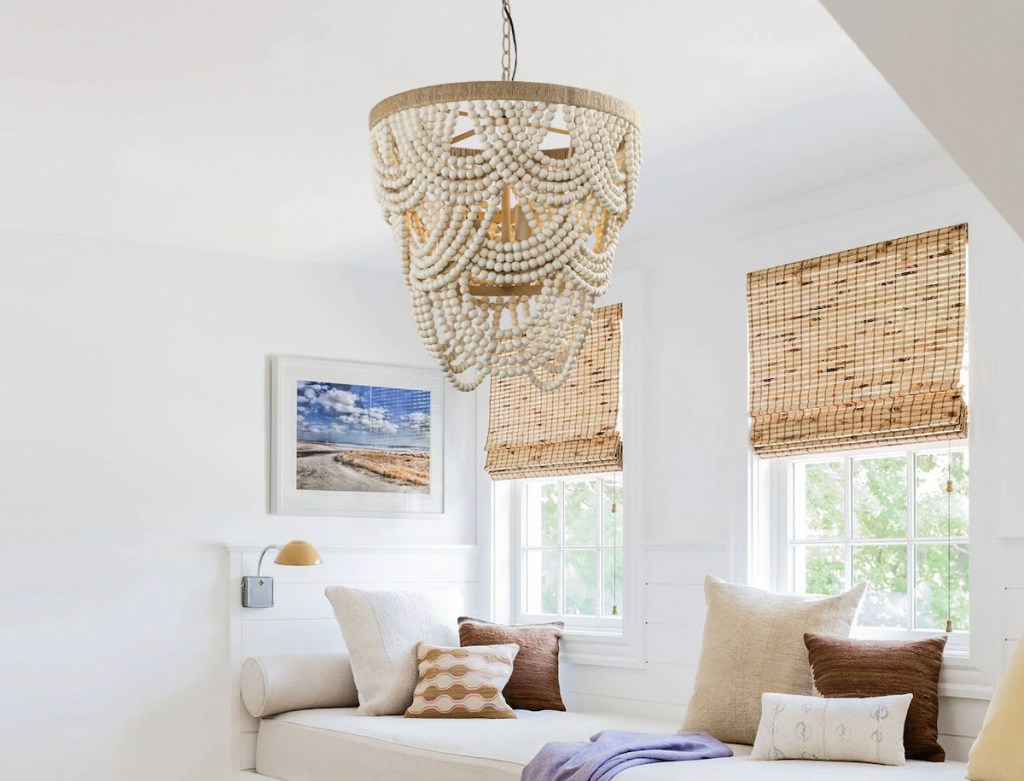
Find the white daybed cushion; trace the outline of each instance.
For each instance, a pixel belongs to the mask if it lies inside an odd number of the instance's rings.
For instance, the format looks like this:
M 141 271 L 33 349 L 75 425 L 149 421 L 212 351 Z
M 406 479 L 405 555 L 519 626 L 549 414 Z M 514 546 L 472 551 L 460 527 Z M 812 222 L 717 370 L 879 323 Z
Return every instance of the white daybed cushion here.
M 583 741 L 601 730 L 613 728 L 664 734 L 676 732 L 678 724 L 619 716 L 545 711 L 517 711 L 517 720 L 416 720 L 393 716 L 377 717 L 358 716 L 355 709 L 328 709 L 287 713 L 261 722 L 257 745 L 257 772 L 270 778 L 294 781 L 519 781 L 523 767 L 547 741 Z M 733 746 L 734 758 L 654 764 L 630 769 L 617 776 L 617 781 L 958 781 L 964 778 L 964 764 L 911 762 L 899 767 L 875 766 L 856 763 L 784 762 L 759 762 L 749 759 L 750 746 Z
M 355 709 L 329 709 L 292 712 L 261 721 L 257 744 L 257 773 L 287 781 L 459 781 L 518 781 L 525 766 L 545 742 L 585 740 L 601 730 L 615 727 L 663 734 L 675 732 L 679 726 L 668 722 L 553 711 L 516 711 L 517 719 L 501 720 L 485 719 L 433 720 L 411 719 L 395 716 L 366 717 L 358 715 Z

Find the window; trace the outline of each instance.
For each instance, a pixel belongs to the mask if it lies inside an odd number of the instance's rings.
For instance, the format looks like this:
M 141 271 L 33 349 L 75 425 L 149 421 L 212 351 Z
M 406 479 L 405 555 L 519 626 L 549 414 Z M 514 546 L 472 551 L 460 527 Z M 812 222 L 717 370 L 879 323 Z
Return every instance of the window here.
M 520 544 L 512 546 L 518 553 L 518 566 L 513 567 L 519 578 L 518 621 L 562 619 L 568 626 L 620 632 L 623 612 L 623 495 L 621 473 L 518 481 L 515 493 L 518 497 L 517 523 L 514 532 Z
M 616 275 L 617 301 L 597 308 L 588 341 L 568 381 L 554 391 L 534 392 L 528 378 L 492 378 L 487 408 L 488 424 L 485 467 L 492 477 L 489 487 L 493 547 L 491 589 L 494 619 L 503 623 L 565 622 L 561 659 L 576 664 L 642 668 L 645 635 L 640 600 L 637 534 L 630 523 L 642 516 L 644 496 L 634 488 L 643 472 L 644 452 L 638 441 L 639 384 L 632 381 L 642 365 L 640 331 L 626 326 L 625 310 L 640 311 L 640 276 L 628 271 Z
M 877 635 L 945 630 L 948 615 L 960 636 L 969 630 L 969 462 L 967 448 L 931 445 L 908 448 L 801 457 L 770 462 L 777 494 L 771 513 L 775 518 L 775 578 L 777 587 L 798 593 L 834 594 L 860 581 L 870 584 L 859 618 L 862 634 Z

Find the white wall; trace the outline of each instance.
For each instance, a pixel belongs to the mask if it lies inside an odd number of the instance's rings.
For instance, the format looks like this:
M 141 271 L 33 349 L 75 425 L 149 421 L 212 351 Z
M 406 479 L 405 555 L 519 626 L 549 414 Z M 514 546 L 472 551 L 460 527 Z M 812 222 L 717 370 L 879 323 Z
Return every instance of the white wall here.
M 229 768 L 231 686 L 225 544 L 252 546 L 303 536 L 327 547 L 384 544 L 474 544 L 477 531 L 477 444 L 473 397 L 447 393 L 447 513 L 440 519 L 402 521 L 276 517 L 267 514 L 268 355 L 285 353 L 430 367 L 409 320 L 399 276 L 301 264 L 285 264 L 118 243 L 9 233 L 0 236 L 0 352 L 4 359 L 0 398 L 0 522 L 3 532 L 0 669 L 4 670 L 0 762 L 4 778 L 108 781 L 222 779 Z M 1024 422 L 1016 401 L 1024 376 L 1024 246 L 982 198 L 956 174 L 930 163 L 918 169 L 854 182 L 691 231 L 619 248 L 620 268 L 644 268 L 642 404 L 645 513 L 640 523 L 646 670 L 566 665 L 563 683 L 571 705 L 682 718 L 693 678 L 703 615 L 700 582 L 706 572 L 742 577 L 747 510 L 745 280 L 746 271 L 966 219 L 971 223 L 972 503 L 976 550 L 974 579 L 978 665 L 994 678 L 1024 626 L 1024 540 L 1015 473 L 1024 453 Z M 948 747 L 962 754 L 980 721 L 985 700 L 947 700 L 942 725 Z
M 1024 551 L 1012 538 L 1024 538 L 1015 474 L 1024 456 L 1024 416 L 1019 415 L 1019 389 L 1024 376 L 1024 245 L 996 212 L 948 161 L 940 159 L 778 203 L 681 234 L 672 232 L 640 245 L 623 240 L 617 261 L 619 268 L 643 268 L 645 305 L 642 316 L 644 367 L 640 377 L 626 378 L 643 385 L 644 513 L 630 522 L 640 524 L 645 571 L 641 572 L 648 668 L 644 672 L 566 665 L 565 680 L 571 702 L 620 711 L 654 713 L 682 720 L 693 679 L 703 616 L 700 582 L 706 572 L 746 577 L 746 540 L 748 519 L 747 370 L 745 275 L 749 271 L 967 220 L 970 224 L 970 310 L 973 603 L 975 607 L 972 658 L 947 691 L 970 698 L 945 699 L 940 727 L 950 755 L 963 757 L 984 716 L 987 691 L 1024 624 L 1024 590 L 1013 570 Z M 668 594 L 674 597 L 673 610 L 665 611 Z
M 399 273 L 352 272 L 329 266 L 277 263 L 128 244 L 8 233 L 0 237 L 0 439 L 0 525 L 3 529 L 0 667 L 4 672 L 0 716 L 0 777 L 25 781 L 208 781 L 221 781 L 229 771 L 231 685 L 228 642 L 228 544 L 258 546 L 300 537 L 327 547 L 384 544 L 475 544 L 474 413 L 472 396 L 446 393 L 446 512 L 442 518 L 407 520 L 276 517 L 267 513 L 268 453 L 268 355 L 282 354 L 431 367 L 411 324 Z

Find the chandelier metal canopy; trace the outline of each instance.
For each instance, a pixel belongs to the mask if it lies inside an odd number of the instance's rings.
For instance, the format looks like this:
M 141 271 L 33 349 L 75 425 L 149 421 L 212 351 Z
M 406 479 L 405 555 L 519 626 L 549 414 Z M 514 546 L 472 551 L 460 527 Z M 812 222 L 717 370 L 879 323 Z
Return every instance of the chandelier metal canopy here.
M 504 33 L 503 80 L 445 84 L 412 90 L 387 98 L 370 113 L 371 146 L 376 195 L 397 243 L 417 327 L 424 343 L 458 390 L 471 391 L 486 377 L 527 376 L 545 391 L 560 386 L 572 369 L 589 330 L 596 298 L 608 290 L 618 235 L 633 206 L 641 160 L 639 119 L 629 104 L 598 92 L 559 85 L 515 81 L 510 42 L 516 42 L 507 0 L 502 5 Z

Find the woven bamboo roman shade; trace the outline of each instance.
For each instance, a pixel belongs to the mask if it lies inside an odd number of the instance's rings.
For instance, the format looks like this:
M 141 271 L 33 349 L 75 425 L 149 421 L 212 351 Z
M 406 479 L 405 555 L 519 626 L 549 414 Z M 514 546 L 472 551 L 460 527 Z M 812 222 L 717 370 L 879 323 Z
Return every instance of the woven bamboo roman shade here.
M 961 380 L 965 336 L 967 224 L 961 224 L 755 272 L 748 275 L 751 445 L 759 456 L 778 457 L 824 451 L 967 437 L 967 412 Z
M 561 476 L 622 470 L 622 440 L 618 427 L 620 400 L 621 304 L 595 309 L 591 327 L 580 356 L 566 381 L 553 391 L 543 391 L 534 386 L 527 377 L 491 378 L 485 469 L 497 480 L 557 475 Z

